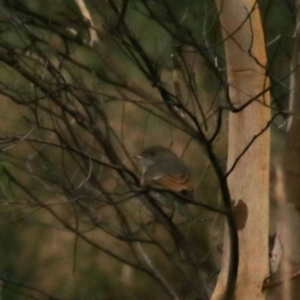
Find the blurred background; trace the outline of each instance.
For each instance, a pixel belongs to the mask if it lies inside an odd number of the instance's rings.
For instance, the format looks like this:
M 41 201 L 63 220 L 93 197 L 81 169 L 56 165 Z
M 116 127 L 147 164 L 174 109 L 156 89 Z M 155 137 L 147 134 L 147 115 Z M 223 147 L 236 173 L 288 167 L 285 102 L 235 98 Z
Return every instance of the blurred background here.
M 149 146 L 161 145 L 171 149 L 185 162 L 191 172 L 195 186 L 195 200 L 222 209 L 219 197 L 219 184 L 200 138 L 195 133 L 197 123 L 206 137 L 214 136 L 213 149 L 221 169 L 226 170 L 227 129 L 226 125 L 227 111 L 219 109 L 226 106 L 226 65 L 216 6 L 213 0 L 162 1 L 44 0 L 2 0 L 0 16 L 0 213 L 0 300 L 15 299 L 177 299 L 197 299 L 196 270 L 168 230 L 147 207 L 140 197 L 145 191 L 139 187 L 140 169 L 134 157 Z M 278 1 L 262 0 L 258 2 L 263 22 L 268 56 L 268 75 L 271 79 L 272 108 L 275 112 L 288 110 L 288 102 L 290 62 L 295 19 L 294 1 Z M 199 255 L 210 291 L 213 287 L 220 265 L 224 220 L 223 215 L 197 205 L 189 205 L 195 218 L 191 221 L 184 220 L 175 212 L 171 221 Z M 285 136 L 280 128 L 286 122 L 284 113 L 272 126 L 272 160 L 279 156 Z M 166 208 L 162 208 L 167 215 L 171 212 Z

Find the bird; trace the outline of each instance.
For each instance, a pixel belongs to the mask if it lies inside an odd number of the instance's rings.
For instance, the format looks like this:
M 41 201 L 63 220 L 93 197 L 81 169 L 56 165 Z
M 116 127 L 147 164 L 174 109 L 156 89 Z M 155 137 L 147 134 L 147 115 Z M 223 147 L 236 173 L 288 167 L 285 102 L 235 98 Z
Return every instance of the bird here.
M 160 187 L 171 191 L 180 193 L 188 197 L 193 198 L 194 187 L 191 175 L 187 166 L 174 152 L 167 148 L 162 146 L 153 146 L 146 149 L 136 156 L 139 160 L 142 170 L 141 183 L 140 181 L 141 186 Z M 191 213 L 189 212 L 183 199 L 178 197 L 172 197 L 175 198 L 175 207 L 179 214 L 187 219 L 191 219 Z

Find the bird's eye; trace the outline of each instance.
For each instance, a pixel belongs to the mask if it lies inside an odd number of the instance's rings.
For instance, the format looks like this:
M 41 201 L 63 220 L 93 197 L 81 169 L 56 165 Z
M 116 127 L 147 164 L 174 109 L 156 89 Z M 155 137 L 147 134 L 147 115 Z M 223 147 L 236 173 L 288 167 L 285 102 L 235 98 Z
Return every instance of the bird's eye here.
M 149 154 L 151 155 L 149 156 L 155 156 L 157 154 L 153 151 L 152 150 Z

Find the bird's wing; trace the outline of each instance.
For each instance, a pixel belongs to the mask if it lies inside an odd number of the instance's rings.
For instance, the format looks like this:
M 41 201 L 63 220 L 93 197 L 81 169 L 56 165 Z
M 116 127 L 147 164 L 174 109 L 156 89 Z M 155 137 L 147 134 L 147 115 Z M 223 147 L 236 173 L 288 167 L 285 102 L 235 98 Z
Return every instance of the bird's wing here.
M 161 164 L 158 166 L 154 166 L 148 169 L 144 174 L 144 181 L 150 185 L 157 185 L 171 190 L 180 192 L 181 191 L 186 190 L 190 191 L 193 190 L 193 184 L 191 180 L 189 172 L 185 166 L 177 168 L 179 167 L 174 168 L 173 166 L 174 164 L 170 165 L 166 163 L 167 164 Z

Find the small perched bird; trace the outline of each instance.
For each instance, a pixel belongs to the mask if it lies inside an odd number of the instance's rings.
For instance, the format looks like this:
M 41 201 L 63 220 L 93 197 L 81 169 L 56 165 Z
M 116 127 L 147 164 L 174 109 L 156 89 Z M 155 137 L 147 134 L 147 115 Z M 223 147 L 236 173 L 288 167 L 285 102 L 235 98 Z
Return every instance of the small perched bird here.
M 140 155 L 136 156 L 140 161 L 142 172 L 141 185 L 146 186 L 161 187 L 172 191 L 179 192 L 189 197 L 193 197 L 193 184 L 189 170 L 182 160 L 175 155 L 171 150 L 161 146 L 156 146 L 145 149 Z M 186 217 L 190 218 L 190 214 L 184 204 L 184 200 L 177 198 L 175 204 L 178 212 Z

